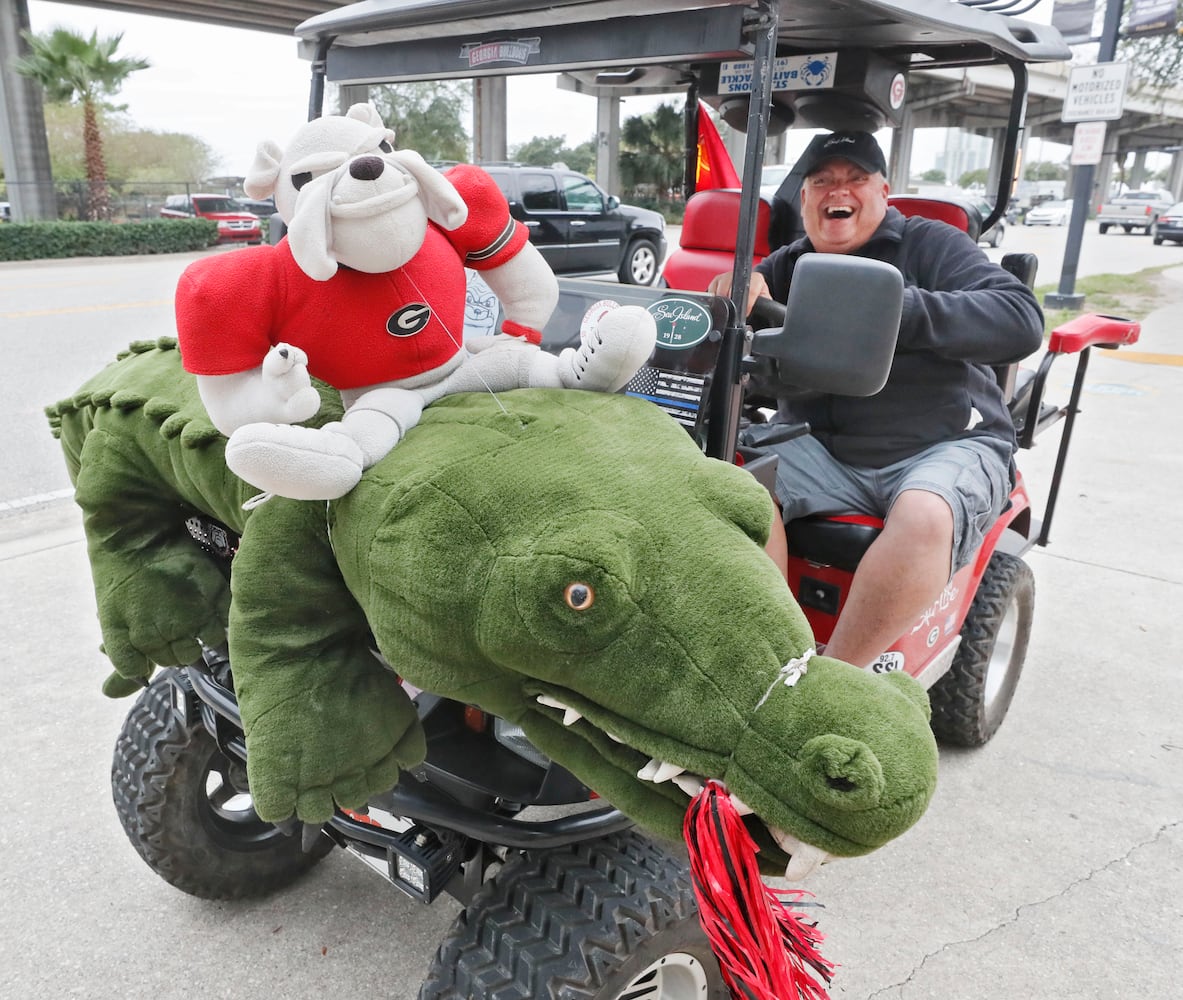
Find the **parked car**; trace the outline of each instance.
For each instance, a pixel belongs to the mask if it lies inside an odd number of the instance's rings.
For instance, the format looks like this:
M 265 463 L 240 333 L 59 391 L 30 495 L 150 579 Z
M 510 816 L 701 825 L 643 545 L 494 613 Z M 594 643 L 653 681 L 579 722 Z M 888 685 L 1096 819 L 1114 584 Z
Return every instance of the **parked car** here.
M 1099 234 L 1106 234 L 1110 228 L 1119 227 L 1127 234 L 1139 229 L 1143 234 L 1151 232 L 1154 223 L 1160 214 L 1170 208 L 1175 200 L 1171 193 L 1161 190 L 1141 190 L 1128 192 L 1099 205 L 1096 217 Z
M 664 218 L 656 212 L 620 203 L 619 199 L 602 191 L 590 178 L 570 170 L 514 164 L 481 164 L 500 186 L 510 206 L 511 214 L 528 228 L 531 240 L 557 275 L 580 275 L 613 272 L 623 284 L 652 285 L 657 279 L 667 248 Z
M 1154 244 L 1159 245 L 1168 240 L 1178 243 L 1183 242 L 1183 202 L 1178 202 L 1160 214 L 1151 227 L 1151 232 Z
M 259 217 L 242 209 L 233 198 L 225 195 L 210 194 L 168 195 L 160 213 L 162 218 L 205 218 L 217 222 L 219 243 L 245 242 L 255 244 L 262 242 L 262 230 Z
M 243 211 L 251 213 L 262 218 L 268 218 L 276 212 L 276 206 L 273 198 L 259 199 L 254 199 L 247 197 L 238 197 L 233 200 Z
M 1048 201 L 1029 209 L 1024 218 L 1024 225 L 1037 225 L 1060 226 L 1067 225 L 1071 217 L 1073 206 L 1073 201 L 1069 199 Z
M 996 249 L 1001 243 L 1005 234 L 1007 221 L 1005 214 L 992 226 L 980 234 L 978 242 L 983 242 Z M 981 214 L 982 219 L 985 220 L 993 210 L 993 203 L 979 199 L 975 204 Z
M 762 197 L 770 199 L 774 196 L 782 183 L 793 168 L 793 164 L 767 164 L 762 167 L 760 186 L 760 193 Z
M 12 221 L 10 202 L 4 201 L 0 203 L 0 222 L 8 222 Z

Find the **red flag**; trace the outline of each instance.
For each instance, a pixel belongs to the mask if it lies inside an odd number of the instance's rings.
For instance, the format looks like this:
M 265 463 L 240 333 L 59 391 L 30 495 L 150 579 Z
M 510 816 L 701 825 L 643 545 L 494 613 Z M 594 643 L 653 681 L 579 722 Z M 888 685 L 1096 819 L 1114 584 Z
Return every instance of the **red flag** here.
M 718 188 L 741 188 L 741 181 L 733 166 L 730 156 L 704 104 L 700 102 L 697 117 L 697 161 L 695 187 L 696 191 Z

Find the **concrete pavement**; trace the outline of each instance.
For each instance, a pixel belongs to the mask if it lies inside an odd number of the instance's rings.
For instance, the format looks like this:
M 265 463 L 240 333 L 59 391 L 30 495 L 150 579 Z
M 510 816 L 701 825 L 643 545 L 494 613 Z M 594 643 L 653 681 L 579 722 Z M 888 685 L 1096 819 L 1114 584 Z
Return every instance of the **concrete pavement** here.
M 943 752 L 938 794 L 917 828 L 874 855 L 827 866 L 809 886 L 824 905 L 825 955 L 840 966 L 830 995 L 861 1000 L 1175 1000 L 1183 936 L 1183 645 L 1177 621 L 1183 601 L 1183 546 L 1178 499 L 1183 493 L 1183 458 L 1178 439 L 1183 349 L 1183 267 L 1169 272 L 1180 293 L 1145 321 L 1142 343 L 1115 355 L 1095 351 L 1050 547 L 1028 555 L 1037 580 L 1035 627 L 1025 672 L 1009 717 L 993 741 L 980 750 Z M 139 860 L 120 829 L 108 792 L 110 752 L 129 702 L 107 702 L 97 690 L 108 669 L 101 655 L 79 517 L 71 502 L 61 500 L 0 515 L 0 635 L 0 786 L 9 792 L 9 812 L 0 828 L 0 997 L 187 1000 L 195 996 L 305 998 L 337 994 L 411 998 L 457 906 L 444 899 L 428 909 L 405 900 L 352 858 L 335 852 L 302 882 L 263 902 L 218 905 L 187 897 L 161 881 Z M 1050 473 L 1055 440 L 1043 440 L 1019 462 L 1038 498 Z M 1067 366 L 1053 375 L 1053 391 L 1062 399 L 1072 376 Z

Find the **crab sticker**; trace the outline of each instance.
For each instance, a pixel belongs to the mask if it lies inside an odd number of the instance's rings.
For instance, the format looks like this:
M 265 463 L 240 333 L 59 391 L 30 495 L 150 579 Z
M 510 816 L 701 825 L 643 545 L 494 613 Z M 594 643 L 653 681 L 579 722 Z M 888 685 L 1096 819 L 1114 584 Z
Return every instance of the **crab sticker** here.
M 814 89 L 832 86 L 837 52 L 778 57 L 774 62 L 772 73 L 772 90 L 779 91 Z M 749 59 L 720 62 L 717 90 L 718 96 L 751 93 L 755 65 Z
M 806 87 L 813 88 L 824 86 L 829 79 L 832 71 L 832 64 L 829 56 L 814 56 L 808 58 L 800 70 L 801 78 Z
M 656 322 L 657 330 L 657 342 L 659 346 L 680 350 L 693 347 L 707 338 L 712 328 L 710 312 L 699 303 L 687 298 L 672 297 L 663 299 L 650 305 L 647 310 Z

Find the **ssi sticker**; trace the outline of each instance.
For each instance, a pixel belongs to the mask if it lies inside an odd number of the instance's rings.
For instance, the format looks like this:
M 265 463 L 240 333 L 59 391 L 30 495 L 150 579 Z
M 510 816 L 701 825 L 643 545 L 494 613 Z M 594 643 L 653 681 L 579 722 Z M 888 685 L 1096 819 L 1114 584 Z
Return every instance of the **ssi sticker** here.
M 659 346 L 674 349 L 688 349 L 704 341 L 711 332 L 712 325 L 710 313 L 704 306 L 690 299 L 677 297 L 663 299 L 650 305 L 647 310 L 656 322 L 656 339 Z

